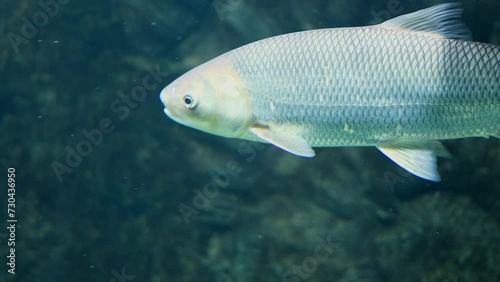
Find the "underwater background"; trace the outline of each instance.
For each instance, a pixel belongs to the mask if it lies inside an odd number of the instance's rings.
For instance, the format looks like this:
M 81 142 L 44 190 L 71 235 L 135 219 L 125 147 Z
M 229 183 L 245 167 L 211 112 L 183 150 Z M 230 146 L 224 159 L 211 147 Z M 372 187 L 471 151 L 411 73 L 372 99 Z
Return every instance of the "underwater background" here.
M 256 40 L 289 32 L 320 28 L 374 24 L 396 16 L 431 6 L 441 1 L 368 0 L 103 0 L 75 1 L 69 0 L 13 1 L 1 0 L 0 19 L 0 188 L 0 281 L 95 281 L 110 282 L 139 281 L 435 281 L 443 282 L 500 281 L 500 140 L 493 138 L 471 138 L 443 142 L 454 158 L 438 160 L 442 183 L 432 183 L 408 174 L 374 148 L 317 148 L 317 157 L 310 159 L 296 157 L 270 145 L 214 136 L 179 125 L 166 117 L 158 97 L 162 88 L 186 71 L 220 54 Z M 496 0 L 465 0 L 463 20 L 471 30 L 474 40 L 500 45 L 500 2 Z M 7 168 L 16 168 L 15 275 L 8 272 L 10 231 L 7 227 Z

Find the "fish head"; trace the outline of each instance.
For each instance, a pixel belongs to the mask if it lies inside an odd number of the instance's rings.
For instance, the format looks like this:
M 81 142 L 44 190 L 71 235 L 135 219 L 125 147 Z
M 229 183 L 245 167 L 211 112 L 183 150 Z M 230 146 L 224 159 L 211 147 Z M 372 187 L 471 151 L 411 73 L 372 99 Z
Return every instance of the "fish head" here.
M 246 88 L 237 74 L 232 68 L 227 59 L 221 56 L 198 67 L 181 76 L 161 91 L 160 98 L 165 107 L 164 111 L 167 116 L 180 124 L 209 133 L 225 137 L 238 138 L 245 134 L 253 122 L 253 117 L 250 98 Z

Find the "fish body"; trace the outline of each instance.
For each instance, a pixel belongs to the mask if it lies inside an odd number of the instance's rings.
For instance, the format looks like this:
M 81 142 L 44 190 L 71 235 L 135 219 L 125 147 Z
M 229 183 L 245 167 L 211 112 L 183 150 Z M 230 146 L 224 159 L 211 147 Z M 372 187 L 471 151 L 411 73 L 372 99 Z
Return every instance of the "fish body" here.
M 362 27 L 324 29 L 300 32 L 273 37 L 249 44 L 224 54 L 187 73 L 165 88 L 160 95 L 167 115 L 180 123 L 217 135 L 271 143 L 296 155 L 308 157 L 314 156 L 313 147 L 354 146 L 375 146 L 390 158 L 407 170 L 423 178 L 436 181 L 440 180 L 436 165 L 436 156 L 450 156 L 438 140 L 482 136 L 500 136 L 500 46 L 470 41 L 465 27 L 456 19 L 462 12 L 457 4 L 442 4 L 395 18 L 379 25 Z
M 267 126 L 282 127 L 301 135 L 311 146 L 371 146 L 388 139 L 417 139 L 430 140 L 492 135 L 500 131 L 500 83 L 500 47 L 471 41 L 452 40 L 409 31 L 393 31 L 378 27 L 326 29 L 275 37 L 242 47 L 226 54 L 234 70 L 246 86 L 252 101 L 252 111 L 256 119 Z

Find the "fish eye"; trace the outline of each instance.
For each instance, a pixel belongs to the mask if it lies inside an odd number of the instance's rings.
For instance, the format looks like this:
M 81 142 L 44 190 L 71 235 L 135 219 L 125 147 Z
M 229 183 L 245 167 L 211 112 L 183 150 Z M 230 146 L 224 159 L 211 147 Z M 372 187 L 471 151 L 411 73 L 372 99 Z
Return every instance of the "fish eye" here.
M 191 96 L 193 95 L 189 94 L 190 93 L 184 95 L 183 100 L 186 108 L 191 109 L 195 108 L 196 106 L 196 100 Z

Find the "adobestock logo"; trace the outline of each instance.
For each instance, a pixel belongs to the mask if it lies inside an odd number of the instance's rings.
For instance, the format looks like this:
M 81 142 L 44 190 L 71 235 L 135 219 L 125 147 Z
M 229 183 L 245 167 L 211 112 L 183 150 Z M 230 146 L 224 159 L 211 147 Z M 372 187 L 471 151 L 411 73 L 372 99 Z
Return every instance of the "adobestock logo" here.
M 224 21 L 225 20 L 224 15 L 225 14 L 233 11 L 239 6 L 243 3 L 243 0 L 216 0 L 212 2 L 212 4 L 218 16 L 220 21 Z
M 300 265 L 295 265 L 290 269 L 286 271 L 282 274 L 282 282 L 298 282 L 309 279 L 313 274 L 317 270 L 319 263 L 323 262 L 329 259 L 336 249 L 338 249 L 341 245 L 337 243 L 333 242 L 332 234 L 329 234 L 325 240 L 321 238 L 317 238 L 318 243 L 314 250 L 312 255 L 304 259 Z
M 116 117 L 104 117 L 99 121 L 98 126 L 89 130 L 85 129 L 81 131 L 82 138 L 73 146 L 67 145 L 65 148 L 66 154 L 63 162 L 55 161 L 52 162 L 52 168 L 59 181 L 62 182 L 65 174 L 69 174 L 82 164 L 83 160 L 94 152 L 94 150 L 102 144 L 108 135 L 112 134 L 116 128 L 116 121 L 122 121 L 128 118 L 131 114 L 133 110 L 138 108 L 140 104 L 146 100 L 150 93 L 157 89 L 169 75 L 169 73 L 161 71 L 159 64 L 154 68 L 147 66 L 145 69 L 148 73 L 144 75 L 140 85 L 137 85 L 131 89 L 130 94 L 123 94 L 118 98 L 112 101 L 109 107 L 110 110 Z
M 21 19 L 22 24 L 20 30 L 20 34 L 14 32 L 10 32 L 6 35 L 9 41 L 16 54 L 19 52 L 19 46 L 22 44 L 27 44 L 29 40 L 36 36 L 41 28 L 43 28 L 49 23 L 50 19 L 55 17 L 59 13 L 61 5 L 66 5 L 71 0 L 46 0 L 48 1 L 38 0 L 37 5 L 42 9 L 35 12 L 30 19 L 25 16 L 24 15 Z

